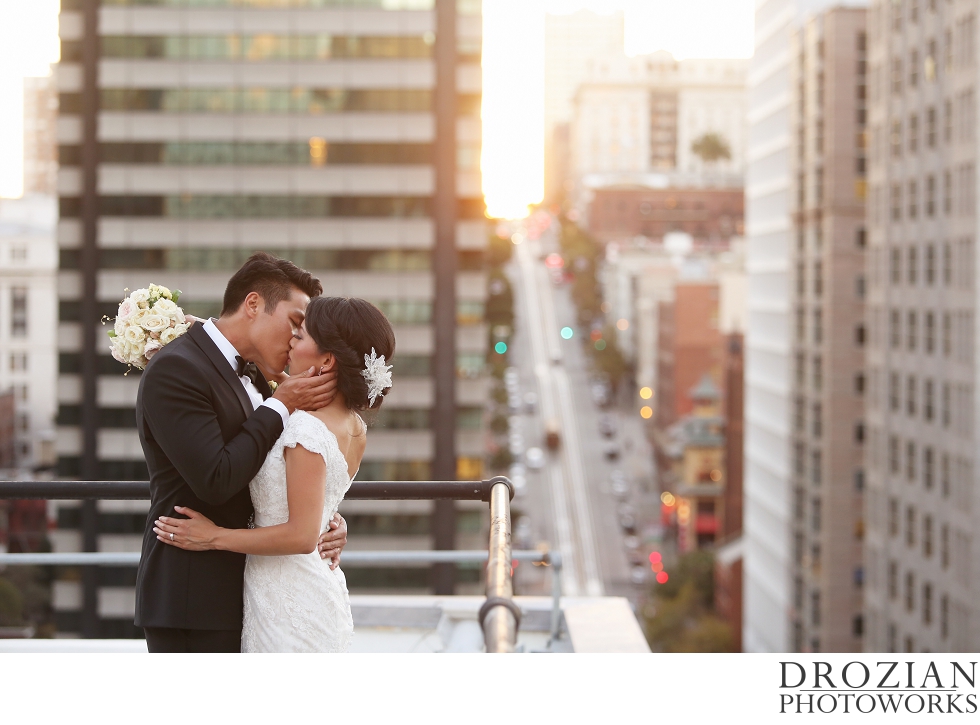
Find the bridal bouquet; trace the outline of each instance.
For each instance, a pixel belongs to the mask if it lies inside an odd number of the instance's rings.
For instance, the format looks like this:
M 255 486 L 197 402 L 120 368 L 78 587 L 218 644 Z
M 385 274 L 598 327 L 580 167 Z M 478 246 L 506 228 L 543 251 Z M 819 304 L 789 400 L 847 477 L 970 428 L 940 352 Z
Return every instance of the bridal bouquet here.
M 143 370 L 153 356 L 165 345 L 186 332 L 188 328 L 182 309 L 176 304 L 180 294 L 179 290 L 170 291 L 167 287 L 151 284 L 146 288 L 138 289 L 130 293 L 120 303 L 113 330 L 108 331 L 111 342 L 110 350 L 113 358 L 120 362 Z

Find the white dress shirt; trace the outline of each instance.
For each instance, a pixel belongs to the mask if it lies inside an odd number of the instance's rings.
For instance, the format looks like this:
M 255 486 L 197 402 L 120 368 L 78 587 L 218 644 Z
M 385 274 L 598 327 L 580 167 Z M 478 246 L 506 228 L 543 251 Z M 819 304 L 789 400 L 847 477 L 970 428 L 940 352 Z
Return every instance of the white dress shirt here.
M 281 416 L 285 429 L 289 416 L 288 408 L 280 401 L 271 397 L 263 401 L 262 395 L 248 376 L 239 377 L 255 410 L 262 405 L 271 408 Z M 204 330 L 214 342 L 233 370 L 237 373 L 238 364 L 236 358 L 240 356 L 235 348 L 219 330 L 212 319 L 208 319 L 203 325 Z

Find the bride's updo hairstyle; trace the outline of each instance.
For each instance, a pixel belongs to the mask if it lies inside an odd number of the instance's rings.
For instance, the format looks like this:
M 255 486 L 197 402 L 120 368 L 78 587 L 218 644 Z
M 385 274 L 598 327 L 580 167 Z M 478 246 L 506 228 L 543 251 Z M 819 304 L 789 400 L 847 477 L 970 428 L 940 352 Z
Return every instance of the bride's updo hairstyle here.
M 364 356 L 371 356 L 372 347 L 378 357 L 384 356 L 386 364 L 390 366 L 395 347 L 395 337 L 391 326 L 385 315 L 375 306 L 362 298 L 334 297 L 314 297 L 308 304 L 305 320 L 306 329 L 316 344 L 321 353 L 332 353 L 337 361 L 337 390 L 344 398 L 348 408 L 357 411 L 380 407 L 384 398 L 379 393 L 372 406 L 368 396 L 368 384 L 362 373 L 365 368 Z M 390 386 L 381 391 L 386 395 Z

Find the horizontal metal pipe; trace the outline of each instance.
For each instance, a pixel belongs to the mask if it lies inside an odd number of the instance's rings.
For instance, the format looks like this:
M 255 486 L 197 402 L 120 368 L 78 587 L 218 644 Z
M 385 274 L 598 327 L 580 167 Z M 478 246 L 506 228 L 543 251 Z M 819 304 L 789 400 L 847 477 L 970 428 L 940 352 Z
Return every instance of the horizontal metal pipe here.
M 488 560 L 488 552 L 479 550 L 432 551 L 427 550 L 413 551 L 381 551 L 346 552 L 342 556 L 342 564 L 406 564 L 459 563 L 482 563 Z M 141 552 L 74 552 L 69 553 L 0 553 L 0 565 L 48 565 L 71 566 L 95 565 L 102 566 L 138 566 Z M 512 552 L 512 560 L 549 563 L 553 553 L 530 550 L 521 550 Z
M 490 490 L 498 483 L 506 483 L 512 499 L 514 490 L 511 482 L 502 476 L 483 481 L 409 481 L 353 482 L 344 498 L 350 500 L 475 500 L 490 502 Z M 142 481 L 0 481 L 0 499 L 50 499 L 71 500 L 94 499 L 130 500 L 144 500 L 150 497 L 149 482 Z

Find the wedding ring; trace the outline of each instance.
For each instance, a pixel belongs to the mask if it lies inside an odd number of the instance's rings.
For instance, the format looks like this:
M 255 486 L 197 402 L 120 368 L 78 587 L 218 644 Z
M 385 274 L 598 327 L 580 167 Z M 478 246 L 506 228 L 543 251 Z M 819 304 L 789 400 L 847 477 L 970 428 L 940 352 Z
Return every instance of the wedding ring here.
M 174 540 L 174 534 L 172 531 L 170 534 L 170 539 L 172 543 Z

